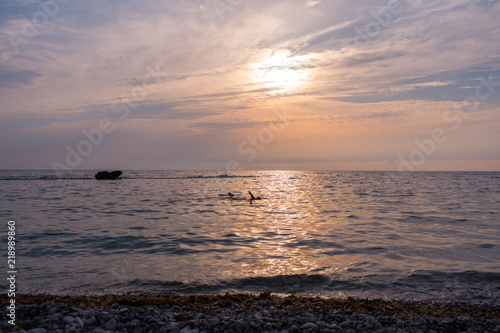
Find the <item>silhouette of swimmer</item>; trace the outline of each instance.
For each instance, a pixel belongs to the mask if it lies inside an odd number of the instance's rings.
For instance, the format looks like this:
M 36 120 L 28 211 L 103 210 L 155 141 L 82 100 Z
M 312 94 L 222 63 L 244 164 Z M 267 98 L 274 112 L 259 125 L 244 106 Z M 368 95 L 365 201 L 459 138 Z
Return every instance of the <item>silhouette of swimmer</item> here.
M 224 199 L 235 200 L 246 200 L 246 199 L 234 194 L 230 192 L 228 192 L 227 195 L 220 194 L 218 195 L 224 197 Z
M 251 192 L 252 191 L 247 192 L 249 193 L 251 197 L 250 201 L 257 200 L 261 200 L 261 199 L 260 195 L 259 197 L 255 197 Z

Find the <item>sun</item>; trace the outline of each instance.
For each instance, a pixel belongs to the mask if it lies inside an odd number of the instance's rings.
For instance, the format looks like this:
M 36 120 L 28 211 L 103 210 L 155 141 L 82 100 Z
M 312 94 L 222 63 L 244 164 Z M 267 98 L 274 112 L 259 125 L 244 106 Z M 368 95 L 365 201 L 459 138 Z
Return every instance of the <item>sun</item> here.
M 286 50 L 282 50 L 274 53 L 272 56 L 261 62 L 255 63 L 251 66 L 253 67 L 252 77 L 255 82 L 271 89 L 272 92 L 283 93 L 293 91 L 306 83 L 306 80 L 309 74 L 308 70 L 304 67 L 304 63 L 307 59 L 307 56 L 299 56 L 291 57 L 290 52 Z

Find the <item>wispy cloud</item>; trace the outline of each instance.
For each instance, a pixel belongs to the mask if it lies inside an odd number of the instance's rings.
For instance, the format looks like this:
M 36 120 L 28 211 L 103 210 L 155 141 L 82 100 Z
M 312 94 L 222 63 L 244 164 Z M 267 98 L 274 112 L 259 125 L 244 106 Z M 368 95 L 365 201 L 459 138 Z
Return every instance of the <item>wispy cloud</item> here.
M 23 70 L 11 71 L 7 69 L 0 68 L 0 87 L 9 88 L 15 88 L 20 86 L 32 84 L 36 78 L 42 75 L 34 71 L 28 70 Z

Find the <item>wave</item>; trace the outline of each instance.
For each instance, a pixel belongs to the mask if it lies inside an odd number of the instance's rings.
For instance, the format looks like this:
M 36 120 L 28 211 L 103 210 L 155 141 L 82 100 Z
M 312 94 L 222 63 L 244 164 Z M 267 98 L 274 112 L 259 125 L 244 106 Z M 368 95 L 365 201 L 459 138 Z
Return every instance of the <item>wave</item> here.
M 55 180 L 84 180 L 95 179 L 94 177 L 90 178 L 91 177 L 64 177 L 52 176 L 48 176 L 22 177 L 1 177 L 0 175 L 0 180 L 5 181 L 25 181 L 44 180 L 48 180 L 52 181 Z
M 106 286 L 101 289 L 83 290 L 82 286 L 63 290 L 72 294 L 105 293 L 123 294 L 123 293 L 156 295 L 167 293 L 176 295 L 215 294 L 222 294 L 227 292 L 238 293 L 253 293 L 270 292 L 280 295 L 287 295 L 291 294 L 308 296 L 329 297 L 348 297 L 414 300 L 436 300 L 467 301 L 500 300 L 500 273 L 469 271 L 452 273 L 433 271 L 422 271 L 399 277 L 388 275 L 375 275 L 346 279 L 342 279 L 338 276 L 329 276 L 317 274 L 302 274 L 267 276 L 258 276 L 206 282 L 167 281 L 134 279 L 127 281 L 122 280 Z
M 222 175 L 208 176 L 198 176 L 166 176 L 162 177 L 148 176 L 123 176 L 113 181 L 128 180 L 166 180 L 170 179 L 174 180 L 179 179 L 203 179 L 226 178 L 256 178 L 259 176 L 253 175 L 230 175 L 226 176 Z M 93 175 L 85 176 L 68 176 L 46 175 L 44 176 L 0 176 L 0 180 L 9 181 L 23 181 L 46 180 L 50 181 L 59 180 L 95 180 L 97 181 Z M 99 180 L 102 181 L 111 181 L 109 180 Z

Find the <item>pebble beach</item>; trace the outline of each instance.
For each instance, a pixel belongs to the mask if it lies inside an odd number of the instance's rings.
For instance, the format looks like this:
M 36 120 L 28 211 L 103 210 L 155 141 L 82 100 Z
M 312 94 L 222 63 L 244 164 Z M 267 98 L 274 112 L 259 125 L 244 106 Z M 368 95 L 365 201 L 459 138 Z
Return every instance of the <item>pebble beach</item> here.
M 190 333 L 213 332 L 341 332 L 349 333 L 366 332 L 500 332 L 500 304 L 494 300 L 475 302 L 393 301 L 350 298 L 344 299 L 329 299 L 294 296 L 279 297 L 267 292 L 256 295 L 243 294 L 178 296 L 166 295 L 78 296 L 16 295 L 16 326 L 9 325 L 6 320 L 8 300 L 6 293 L 0 296 L 2 316 L 1 329 L 5 332 L 37 333 L 52 332 L 118 332 L 127 333 L 169 332 Z

